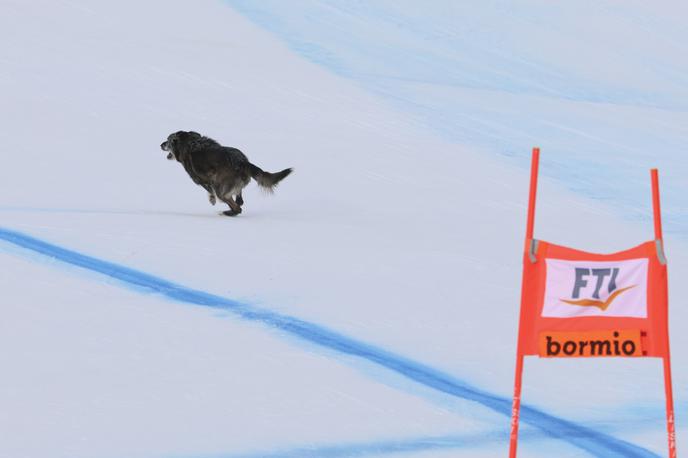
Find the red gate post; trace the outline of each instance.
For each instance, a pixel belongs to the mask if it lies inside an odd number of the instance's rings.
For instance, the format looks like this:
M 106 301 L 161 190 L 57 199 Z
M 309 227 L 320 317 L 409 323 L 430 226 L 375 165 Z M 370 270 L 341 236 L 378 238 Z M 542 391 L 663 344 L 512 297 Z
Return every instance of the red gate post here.
M 517 450 L 519 422 L 520 416 L 520 404 L 522 384 L 522 377 L 524 357 L 521 347 L 520 338 L 517 347 L 517 356 L 516 361 L 514 393 L 512 401 L 512 409 L 509 458 L 516 458 Z M 532 151 L 528 213 L 524 249 L 524 263 L 525 261 L 525 254 L 530 251 L 533 238 L 537 184 L 539 165 L 539 148 L 535 147 Z M 525 289 L 522 285 L 522 303 L 524 299 Z M 521 320 L 523 320 L 523 312 L 524 308 L 521 306 Z M 519 324 L 519 334 L 521 328 Z M 525 268 L 524 270 L 524 279 L 525 277 Z
M 673 397 L 671 369 L 670 354 L 670 350 L 667 346 L 666 354 L 663 360 L 666 406 L 667 428 L 669 452 L 669 458 L 677 458 L 675 434 L 675 427 Z M 658 169 L 651 169 L 653 216 L 654 221 L 655 239 L 658 246 L 658 250 L 662 250 L 663 257 L 663 240 L 659 188 L 658 173 Z

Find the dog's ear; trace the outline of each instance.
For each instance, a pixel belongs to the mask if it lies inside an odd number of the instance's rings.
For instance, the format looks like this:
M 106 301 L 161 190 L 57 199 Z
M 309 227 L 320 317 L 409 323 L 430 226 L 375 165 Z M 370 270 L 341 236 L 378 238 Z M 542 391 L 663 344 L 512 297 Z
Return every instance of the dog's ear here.
M 188 137 L 189 133 L 185 131 L 178 131 L 175 135 L 175 137 L 179 140 L 183 140 Z

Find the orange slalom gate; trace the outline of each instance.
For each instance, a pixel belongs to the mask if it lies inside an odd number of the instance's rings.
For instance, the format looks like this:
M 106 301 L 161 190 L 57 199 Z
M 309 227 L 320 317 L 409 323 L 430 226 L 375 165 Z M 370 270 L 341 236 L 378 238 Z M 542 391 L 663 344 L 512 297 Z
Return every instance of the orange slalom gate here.
M 658 357 L 663 359 L 666 400 L 667 426 L 670 458 L 676 458 L 675 433 L 668 326 L 668 302 L 667 267 L 663 247 L 658 178 L 657 169 L 651 170 L 655 239 L 621 252 L 610 254 L 594 254 L 565 247 L 534 239 L 533 235 L 539 161 L 539 148 L 533 148 L 530 189 L 526 235 L 523 262 L 523 276 L 510 441 L 510 458 L 516 458 L 517 449 L 523 365 L 525 355 L 547 357 Z

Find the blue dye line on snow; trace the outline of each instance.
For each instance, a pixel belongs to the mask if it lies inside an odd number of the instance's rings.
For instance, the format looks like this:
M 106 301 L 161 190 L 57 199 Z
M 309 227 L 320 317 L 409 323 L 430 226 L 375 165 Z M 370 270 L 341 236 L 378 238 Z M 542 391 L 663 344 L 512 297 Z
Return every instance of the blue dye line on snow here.
M 12 230 L 0 228 L 0 239 L 15 245 L 70 264 L 111 277 L 137 289 L 159 294 L 170 299 L 191 304 L 227 310 L 246 320 L 263 323 L 314 344 L 348 355 L 358 357 L 383 367 L 425 386 L 449 395 L 475 402 L 507 417 L 511 416 L 511 400 L 479 389 L 429 366 L 351 338 L 327 328 L 292 317 L 261 309 L 230 299 L 185 287 L 149 274 L 73 251 Z M 549 437 L 565 441 L 595 456 L 609 458 L 633 458 L 658 457 L 653 452 L 603 433 L 554 416 L 529 406 L 521 405 L 521 420 L 539 429 Z

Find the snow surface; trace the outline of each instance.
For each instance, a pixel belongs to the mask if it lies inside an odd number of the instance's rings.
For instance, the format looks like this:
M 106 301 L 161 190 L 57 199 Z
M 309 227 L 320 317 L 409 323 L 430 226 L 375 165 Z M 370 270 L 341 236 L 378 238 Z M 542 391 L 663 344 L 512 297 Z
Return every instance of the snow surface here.
M 608 187 L 629 196 L 615 202 L 603 195 L 581 194 L 570 178 L 607 165 L 622 158 L 623 147 L 605 153 L 590 150 L 579 162 L 567 158 L 560 133 L 505 121 L 495 113 L 502 101 L 515 111 L 523 103 L 497 91 L 508 83 L 498 79 L 483 87 L 423 82 L 424 92 L 412 90 L 427 112 L 448 117 L 456 109 L 511 128 L 497 130 L 505 149 L 454 129 L 460 122 L 444 126 L 407 108 L 407 93 L 383 77 L 373 89 L 356 76 L 303 58 L 286 42 L 251 22 L 257 11 L 286 21 L 301 16 L 298 29 L 326 47 L 333 35 L 352 49 L 376 49 L 382 36 L 393 41 L 373 59 L 389 74 L 399 68 L 393 57 L 414 42 L 408 22 L 399 22 L 394 33 L 375 22 L 390 4 L 369 4 L 349 22 L 330 21 L 324 37 L 322 17 L 308 9 L 333 3 L 274 2 L 250 11 L 241 2 L 159 0 L 107 2 L 2 0 L 0 19 L 0 215 L 2 316 L 0 323 L 0 457 L 164 457 L 505 456 L 507 446 L 508 408 L 513 378 L 527 171 L 494 152 L 525 157 L 534 142 L 543 146 L 537 237 L 593 251 L 616 251 L 653 237 L 648 219 L 624 220 L 618 208 L 648 211 L 647 155 L 627 158 L 615 172 L 604 172 Z M 526 365 L 521 456 L 664 456 L 666 447 L 661 366 L 657 360 L 529 361 Z M 522 97 L 548 105 L 543 117 L 609 144 L 660 135 L 669 145 L 685 144 L 686 99 L 683 54 L 652 43 L 609 68 L 635 79 L 586 81 L 600 96 L 593 100 L 551 100 L 532 88 L 554 84 L 549 71 L 531 71 L 538 62 L 568 63 L 555 80 L 563 93 L 581 81 L 589 53 L 618 45 L 590 34 L 567 59 L 549 59 L 572 42 L 562 39 L 562 30 L 577 31 L 575 21 L 539 31 L 518 46 L 505 39 L 503 49 L 540 49 L 539 61 L 520 54 L 530 82 Z M 244 214 L 234 219 L 220 217 L 178 164 L 167 161 L 159 146 L 170 131 L 192 128 L 243 150 L 265 170 L 296 167 L 272 197 L 248 187 Z M 666 245 L 671 264 L 672 341 L 679 450 L 687 440 L 688 360 L 682 303 L 686 297 L 686 250 L 682 221 L 685 159 L 675 147 L 661 157 L 665 208 L 671 208 Z M 616 7 L 642 17 L 649 36 L 681 36 L 677 5 Z M 460 22 L 455 10 L 428 8 L 423 15 L 410 1 L 393 7 L 427 26 L 442 18 L 434 33 Z M 509 23 L 511 15 L 490 15 L 489 4 L 471 34 L 474 44 Z M 645 75 L 648 54 L 678 61 L 664 72 L 671 85 Z M 476 49 L 470 62 L 515 74 L 493 54 Z M 606 123 L 593 133 L 592 118 L 629 119 L 629 133 L 613 132 Z M 368 59 L 336 49 L 345 69 L 368 65 Z M 530 14 L 547 12 L 540 3 L 529 3 Z M 445 45 L 431 33 L 423 46 Z M 662 93 L 642 104 L 642 95 L 652 90 Z M 427 62 L 439 65 L 437 56 L 420 53 Z M 645 124 L 647 109 L 660 113 Z M 594 175 L 579 188 L 600 183 Z M 352 23 L 367 32 L 350 33 Z
M 490 0 L 479 2 L 439 0 L 428 2 L 312 0 L 278 1 L 225 0 L 252 20 L 278 35 L 292 50 L 383 97 L 448 139 L 499 154 L 520 166 L 528 166 L 530 147 L 540 144 L 547 153 L 549 167 L 543 171 L 577 193 L 605 202 L 624 218 L 647 220 L 649 202 L 646 198 L 647 168 L 659 167 L 666 178 L 664 185 L 666 230 L 688 234 L 687 180 L 688 164 L 684 151 L 688 133 L 688 63 L 682 50 L 688 34 L 684 18 L 688 15 L 688 4 L 677 1 L 646 2 L 642 1 L 590 0 L 567 2 Z

